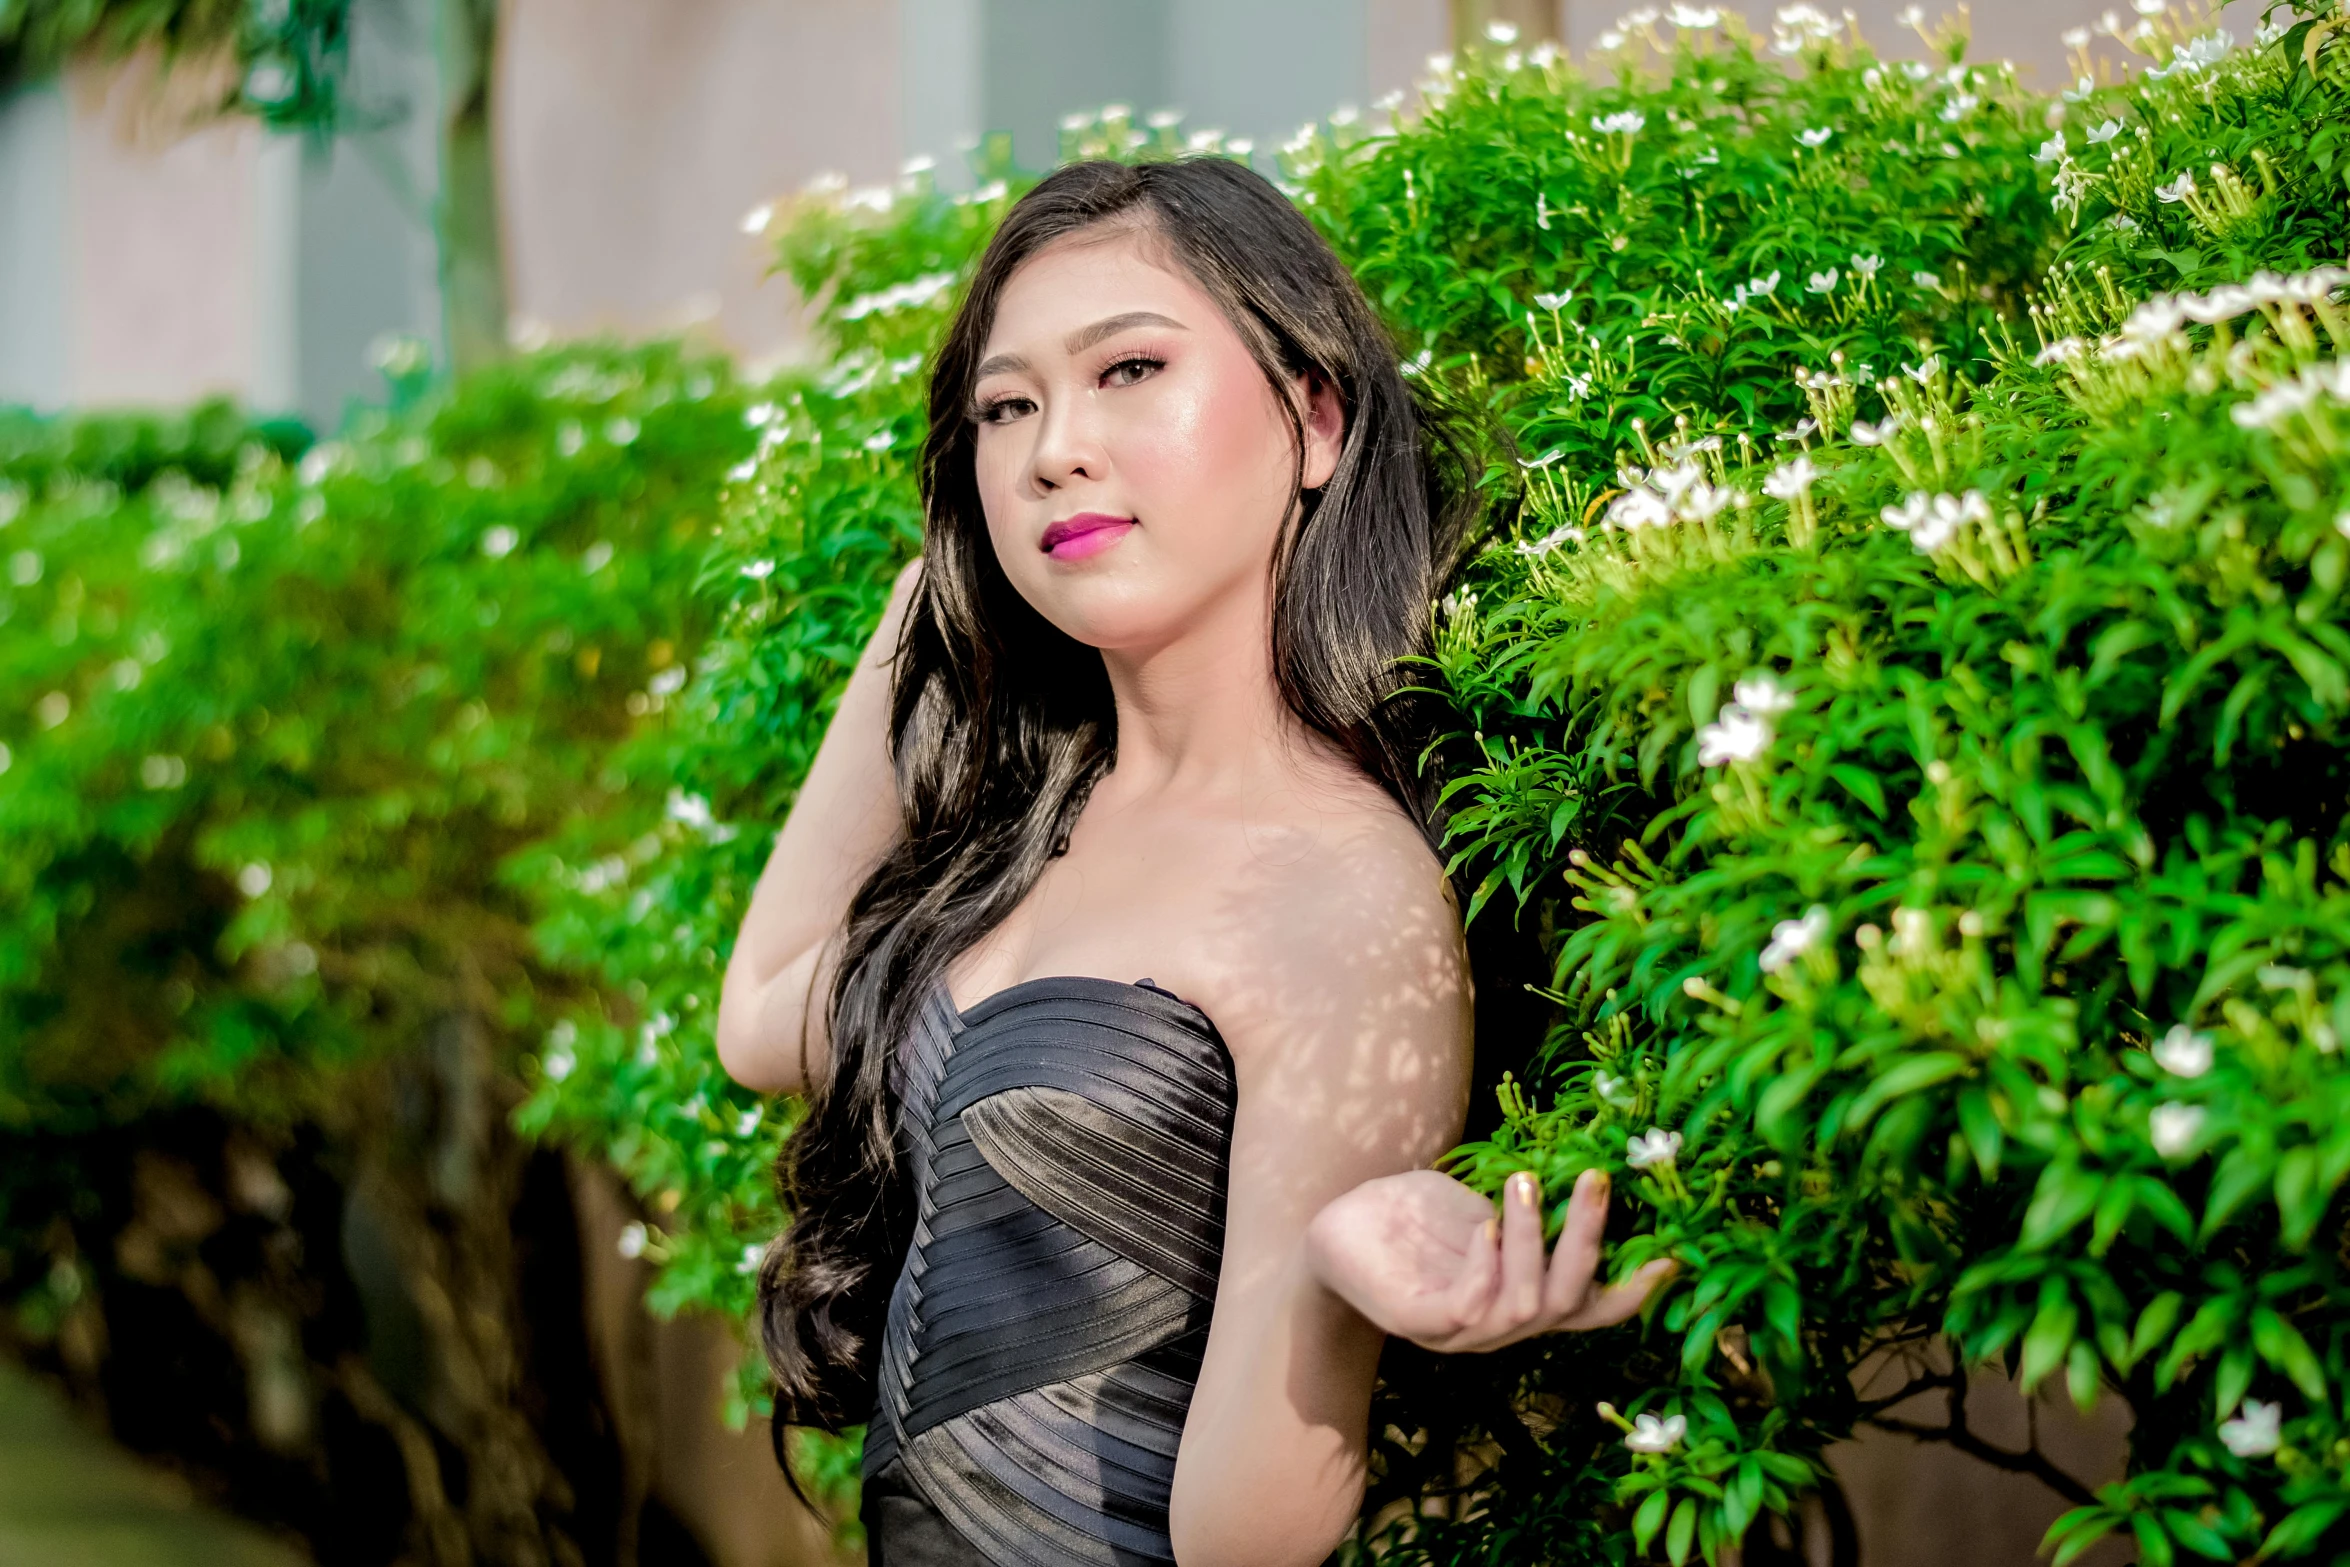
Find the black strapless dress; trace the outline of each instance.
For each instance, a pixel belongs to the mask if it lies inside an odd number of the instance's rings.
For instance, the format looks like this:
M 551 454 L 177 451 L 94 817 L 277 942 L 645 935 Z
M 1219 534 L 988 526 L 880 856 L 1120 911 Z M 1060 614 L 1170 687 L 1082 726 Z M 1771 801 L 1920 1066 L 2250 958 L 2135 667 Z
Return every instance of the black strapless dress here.
M 899 1058 L 900 1145 L 918 1202 L 913 1242 L 894 1290 L 879 1359 L 878 1401 L 866 1434 L 864 1512 L 874 1567 L 1094 1567 L 1173 1563 L 1167 1515 L 1178 1442 L 1199 1370 L 1221 1257 L 1235 1082 L 1230 1054 L 1209 1018 L 1163 989 L 1089 978 L 1051 977 L 1016 985 L 959 1014 L 940 985 Z

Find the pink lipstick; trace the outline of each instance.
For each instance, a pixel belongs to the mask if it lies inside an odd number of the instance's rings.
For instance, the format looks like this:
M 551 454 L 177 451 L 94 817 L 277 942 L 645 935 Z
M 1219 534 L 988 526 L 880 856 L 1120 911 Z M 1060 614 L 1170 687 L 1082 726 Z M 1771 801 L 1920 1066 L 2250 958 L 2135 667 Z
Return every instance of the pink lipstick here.
M 1115 544 L 1136 526 L 1135 519 L 1090 512 L 1050 523 L 1040 539 L 1040 549 L 1059 561 L 1076 561 L 1098 554 Z

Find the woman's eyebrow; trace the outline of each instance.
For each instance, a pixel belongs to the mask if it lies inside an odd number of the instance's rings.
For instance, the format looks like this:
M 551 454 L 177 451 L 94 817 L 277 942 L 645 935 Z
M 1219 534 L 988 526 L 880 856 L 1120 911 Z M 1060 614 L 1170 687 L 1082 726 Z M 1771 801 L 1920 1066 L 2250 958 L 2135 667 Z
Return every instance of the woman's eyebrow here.
M 1065 350 L 1073 356 L 1120 332 L 1142 326 L 1187 330 L 1181 323 L 1155 312 L 1143 310 L 1127 312 L 1101 320 L 1071 333 L 1065 341 Z
M 1064 346 L 1068 354 L 1075 355 L 1122 331 L 1145 326 L 1165 328 L 1181 331 L 1188 330 L 1183 324 L 1156 312 L 1142 310 L 1122 313 L 1075 330 L 1065 339 Z M 1024 372 L 1030 369 L 1028 361 L 1020 355 L 1005 353 L 990 356 L 977 367 L 973 378 L 978 381 L 995 374 Z

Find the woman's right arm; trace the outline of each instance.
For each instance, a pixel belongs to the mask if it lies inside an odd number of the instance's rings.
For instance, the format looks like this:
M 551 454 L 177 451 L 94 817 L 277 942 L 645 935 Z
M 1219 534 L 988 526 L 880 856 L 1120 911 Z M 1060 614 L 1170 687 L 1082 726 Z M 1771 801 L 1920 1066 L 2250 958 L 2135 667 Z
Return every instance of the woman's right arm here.
M 888 747 L 892 676 L 890 666 L 922 563 L 917 558 L 899 575 L 881 623 L 861 656 L 752 897 L 725 973 L 716 1027 L 718 1053 L 730 1077 L 761 1092 L 801 1092 L 821 1074 L 828 1050 L 824 995 L 829 987 L 838 931 L 857 890 L 903 829 Z

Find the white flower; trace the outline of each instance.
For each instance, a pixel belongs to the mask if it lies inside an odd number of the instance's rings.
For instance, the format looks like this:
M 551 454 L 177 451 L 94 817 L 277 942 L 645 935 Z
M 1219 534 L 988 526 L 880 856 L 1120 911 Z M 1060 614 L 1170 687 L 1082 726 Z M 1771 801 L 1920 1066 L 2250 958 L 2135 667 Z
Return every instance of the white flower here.
M 1674 519 L 1672 501 L 1654 489 L 1642 486 L 1629 490 L 1610 503 L 1606 516 L 1609 522 L 1627 531 L 1666 526 Z
M 1529 558 L 1548 554 L 1565 542 L 1581 543 L 1585 537 L 1584 530 L 1571 524 L 1560 527 L 1533 541 L 1519 541 L 1514 547 L 1516 554 Z
M 1768 296 L 1773 293 L 1781 280 L 1782 274 L 1779 270 L 1774 270 L 1765 276 L 1749 280 L 1745 287 L 1749 294 L 1754 297 Z
M 1939 112 L 1939 118 L 1946 123 L 1956 123 L 1972 113 L 1980 104 L 1980 98 L 1972 93 L 1954 93 Z
M 956 277 L 949 271 L 929 275 L 856 297 L 841 308 L 840 319 L 857 320 L 875 314 L 886 314 L 931 303 L 953 286 Z
M 1817 469 L 1807 455 L 1802 455 L 1774 469 L 1763 482 L 1764 493 L 1775 499 L 1791 501 L 1808 491 L 1817 478 Z
M 1815 149 L 1825 145 L 1835 133 L 1834 128 L 1808 128 L 1800 132 L 1797 139 L 1805 147 Z
M 2035 356 L 2034 365 L 2065 364 L 2078 360 L 2087 346 L 2079 337 L 2065 337 L 2050 343 Z
M 759 1270 L 765 1248 L 757 1243 L 745 1244 L 737 1265 L 738 1274 L 748 1276 L 756 1274 Z
M 1808 290 L 1816 294 L 1826 294 L 1834 289 L 1841 275 L 1838 269 L 1831 267 L 1822 272 L 1816 272 L 1809 275 L 1806 285 Z
M 1605 116 L 1593 116 L 1590 121 L 1592 128 L 1603 135 L 1633 135 L 1640 131 L 1646 123 L 1644 115 L 1636 111 L 1628 110 Z
M 2164 203 L 2177 203 L 2183 201 L 2197 190 L 2197 185 L 2191 173 L 2181 173 L 2175 180 L 2166 185 L 2157 186 L 2154 193 Z
M 617 1251 L 622 1258 L 633 1260 L 641 1257 L 646 1249 L 648 1238 L 647 1227 L 640 1221 L 632 1221 L 621 1230 L 617 1243 Z
M 1594 49 L 1598 52 L 1613 52 L 1621 48 L 1626 41 L 1622 32 L 1611 29 L 1602 32 L 1594 40 Z
M 1774 433 L 1773 439 L 1780 443 L 1794 443 L 1803 441 L 1818 431 L 1819 426 L 1816 420 L 1807 416 L 1798 419 L 1797 424 L 1787 431 Z
M 558 1083 L 565 1081 L 576 1068 L 576 1055 L 568 1046 L 559 1045 L 549 1050 L 543 1058 L 542 1069 L 548 1080 Z
M 2274 1453 L 2281 1444 L 2281 1405 L 2247 1398 L 2242 1404 L 2238 1417 L 2223 1423 L 2218 1429 L 2220 1440 L 2238 1458 L 2264 1457 Z
M 1888 413 L 1882 421 L 1872 424 L 1866 421 L 1854 420 L 1849 431 L 1851 438 L 1858 444 L 1865 446 L 1876 446 L 1881 444 L 1898 430 L 1904 422 L 1903 417 L 1898 411 Z
M 1913 4 L 1905 7 L 1899 14 L 1897 20 L 1901 25 L 1914 29 L 1922 27 L 1926 18 L 1922 5 Z
M 1595 1072 L 1593 1080 L 1594 1091 L 1602 1101 L 1617 1108 L 1630 1108 L 1637 1100 L 1628 1078 L 1603 1071 Z
M 1799 47 L 1803 37 L 1822 42 L 1837 35 L 1838 24 L 1819 8 L 1800 1 L 1777 10 L 1774 19 L 1774 30 L 1783 36 L 1774 40 L 1774 48 L 1785 54 Z M 1782 42 L 1790 47 L 1782 49 Z
M 1962 496 L 1913 492 L 1900 507 L 1882 507 L 1880 517 L 1888 526 L 1910 534 L 1913 544 L 1922 552 L 1932 555 L 1948 545 L 1964 522 L 1986 520 L 1990 512 L 1979 491 L 1969 490 Z
M 1735 703 L 1750 712 L 1767 719 L 1788 711 L 1796 705 L 1794 696 L 1779 685 L 1775 678 L 1766 671 L 1740 679 L 1734 687 Z
M 1695 462 L 1682 461 L 1671 467 L 1658 470 L 1651 475 L 1651 481 L 1663 494 L 1668 501 L 1677 507 L 1687 493 L 1702 483 L 1703 471 Z
M 2175 1159 L 2187 1150 L 2201 1130 L 2206 1114 L 2201 1106 L 2167 1101 L 2155 1107 L 2149 1117 L 2150 1140 L 2156 1152 L 2165 1159 Z
M 2043 142 L 2034 154 L 2034 161 L 2042 164 L 2061 161 L 2066 153 L 2066 141 L 2063 132 L 2059 131 Z
M 2190 1079 L 2201 1077 L 2213 1066 L 2215 1053 L 2212 1036 L 2181 1024 L 2172 1027 L 2150 1050 L 2154 1060 L 2168 1072 L 2178 1077 Z
M 747 212 L 741 222 L 741 231 L 747 235 L 758 235 L 765 231 L 773 219 L 774 211 L 772 204 L 761 204 Z
M 1772 937 L 1759 959 L 1759 968 L 1766 974 L 1781 970 L 1824 938 L 1829 929 L 1829 914 L 1824 906 L 1814 905 L 1799 919 L 1779 921 L 1774 927 Z
M 1555 312 L 1561 310 L 1575 298 L 1574 291 L 1570 289 L 1552 293 L 1541 293 L 1534 295 L 1532 301 L 1535 306 L 1546 311 Z
M 1922 363 L 1912 366 L 1904 365 L 1901 373 L 1921 385 L 1928 385 L 1943 367 L 1938 355 L 1929 354 Z
M 2159 79 L 2176 74 L 2192 75 L 2217 64 L 2226 57 L 2233 45 L 2233 36 L 2224 29 L 2217 29 L 2174 47 L 2171 60 L 2166 66 L 2149 69 L 2145 74 L 2150 79 Z
M 1623 1438 L 1623 1446 L 1637 1453 L 1659 1454 L 1671 1451 L 1680 1444 L 1686 1433 L 1686 1417 L 1674 1415 L 1661 1419 L 1652 1413 L 1641 1413 L 1634 1418 L 1634 1430 Z
M 2124 128 L 2121 121 L 2110 118 L 2099 125 L 2088 129 L 2084 134 L 2086 143 L 2090 145 L 2102 144 L 2116 138 Z
M 771 576 L 776 568 L 775 560 L 762 558 L 748 563 L 738 568 L 738 573 L 741 577 L 755 581 L 762 581 Z
M 669 820 L 677 822 L 695 830 L 706 831 L 715 825 L 715 818 L 708 800 L 701 796 L 686 793 L 683 789 L 673 787 L 668 794 L 665 812 Z
M 248 97 L 261 104 L 277 104 L 291 96 L 295 86 L 294 76 L 281 65 L 274 62 L 264 62 L 254 66 L 245 79 L 245 92 Z
M 736 1135 L 740 1137 L 749 1137 L 756 1131 L 763 1119 L 763 1107 L 754 1106 L 740 1113 L 736 1123 Z
M 1930 271 L 1920 270 L 1912 273 L 1912 282 L 1917 287 L 1930 290 L 1939 289 L 1942 284 L 1938 274 Z
M 1677 28 L 1688 30 L 1701 30 L 1710 29 L 1718 25 L 1721 13 L 1716 6 L 1694 7 L 1686 4 L 1676 3 L 1671 6 L 1668 12 L 1668 20 Z
M 1769 720 L 1734 702 L 1723 706 L 1714 722 L 1702 727 L 1697 736 L 1701 766 L 1716 767 L 1732 761 L 1749 762 L 1756 760 L 1769 746 L 1774 735 Z
M 2286 417 L 2309 407 L 2316 401 L 2319 389 L 2317 385 L 2304 379 L 2297 379 L 2268 388 L 2250 401 L 2231 408 L 2231 417 L 2241 428 L 2269 428 Z
M 1856 254 L 1850 257 L 1851 266 L 1855 274 L 1865 279 L 1873 279 L 1882 267 L 1882 258 L 1875 254 Z
M 1485 35 L 1489 41 L 1502 45 L 1507 45 L 1515 42 L 1520 34 L 1516 25 L 1503 21 L 1491 21 L 1486 25 Z
M 1636 1135 L 1629 1140 L 1626 1157 L 1628 1163 L 1635 1169 L 1653 1167 L 1672 1168 L 1682 1143 L 1682 1134 L 1652 1127 L 1647 1133 Z
M 684 686 L 688 673 L 684 664 L 674 664 L 655 673 L 647 682 L 647 691 L 654 696 L 665 697 L 674 694 Z
M 2063 32 L 2060 36 L 2062 43 L 2069 49 L 2085 49 L 2089 44 L 2093 35 L 2087 27 L 2074 27 Z

